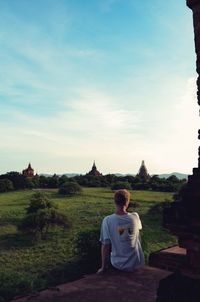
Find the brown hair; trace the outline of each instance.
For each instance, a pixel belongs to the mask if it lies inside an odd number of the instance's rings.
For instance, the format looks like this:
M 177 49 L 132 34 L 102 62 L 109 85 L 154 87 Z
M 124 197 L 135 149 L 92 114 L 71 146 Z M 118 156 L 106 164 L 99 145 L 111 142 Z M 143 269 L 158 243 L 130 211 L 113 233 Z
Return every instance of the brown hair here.
M 129 191 L 128 191 L 125 189 L 119 189 L 121 190 L 117 190 L 114 195 L 114 199 L 117 206 L 123 207 L 126 203 L 130 201 L 130 195 Z

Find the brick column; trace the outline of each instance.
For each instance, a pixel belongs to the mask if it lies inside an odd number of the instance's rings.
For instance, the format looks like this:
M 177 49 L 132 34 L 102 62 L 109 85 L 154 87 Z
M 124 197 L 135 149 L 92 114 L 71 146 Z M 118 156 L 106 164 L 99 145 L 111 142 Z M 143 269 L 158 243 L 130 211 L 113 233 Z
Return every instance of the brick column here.
M 164 210 L 163 218 L 165 227 L 172 233 L 178 237 L 179 246 L 185 248 L 187 251 L 186 264 L 184 268 L 179 271 L 179 273 L 174 273 L 165 279 L 161 280 L 158 290 L 157 302 L 169 302 L 173 301 L 180 302 L 184 301 L 193 302 L 200 301 L 200 148 L 199 146 L 198 155 L 198 167 L 193 169 L 193 174 L 188 177 L 188 182 L 182 191 L 178 200 L 172 203 L 169 207 Z M 196 64 L 196 70 L 198 74 L 197 83 L 197 98 L 199 106 L 200 104 L 200 0 L 186 0 L 188 7 L 192 10 L 193 14 L 194 37 L 195 45 L 195 49 L 197 57 Z M 199 135 L 198 137 L 200 140 L 200 130 L 198 130 Z
M 196 70 L 198 74 L 197 83 L 197 98 L 199 106 L 200 104 L 200 0 L 187 0 L 187 6 L 192 9 L 193 14 L 193 18 L 194 34 L 195 50 L 197 58 L 196 63 Z M 199 157 L 198 166 L 200 169 L 200 147 L 199 150 Z M 200 129 L 199 131 L 199 140 L 200 138 Z
M 182 192 L 178 201 L 172 203 L 171 206 L 164 211 L 164 226 L 172 233 L 178 237 L 179 246 L 187 249 L 187 268 L 191 271 L 195 272 L 200 275 L 200 146 L 199 151 L 198 167 L 193 169 L 193 174 L 188 177 L 188 182 Z M 196 69 L 198 74 L 197 85 L 197 94 L 198 104 L 200 105 L 200 36 L 200 0 L 187 0 L 187 5 L 192 9 L 193 13 L 194 35 L 195 45 L 195 49 L 197 56 L 197 60 Z M 198 138 L 200 139 L 200 129 Z

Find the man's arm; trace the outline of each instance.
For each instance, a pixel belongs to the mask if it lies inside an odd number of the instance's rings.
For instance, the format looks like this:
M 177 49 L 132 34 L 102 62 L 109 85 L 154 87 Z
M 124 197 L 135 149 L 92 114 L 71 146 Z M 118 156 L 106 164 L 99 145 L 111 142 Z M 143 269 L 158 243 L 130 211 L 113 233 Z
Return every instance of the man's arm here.
M 105 272 L 105 271 L 108 267 L 110 259 L 111 244 L 103 244 L 102 242 L 101 249 L 101 268 L 96 272 L 99 274 Z

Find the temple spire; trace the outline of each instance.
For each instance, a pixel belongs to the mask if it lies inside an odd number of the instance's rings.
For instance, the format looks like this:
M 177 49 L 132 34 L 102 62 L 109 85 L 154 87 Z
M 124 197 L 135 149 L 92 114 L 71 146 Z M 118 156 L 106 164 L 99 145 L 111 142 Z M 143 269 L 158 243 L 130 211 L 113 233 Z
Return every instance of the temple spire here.
M 96 169 L 95 159 L 93 163 L 92 169 Z
M 31 166 L 31 164 L 29 161 L 28 168 L 23 170 L 22 173 L 25 177 L 33 177 L 34 175 L 34 170 Z
M 94 160 L 92 168 L 86 175 L 97 176 L 102 176 L 102 175 L 97 169 L 95 162 L 95 160 Z
M 148 181 L 150 177 L 148 173 L 147 169 L 145 165 L 145 161 L 143 159 L 139 170 L 139 171 L 137 175 L 138 176 L 144 181 Z

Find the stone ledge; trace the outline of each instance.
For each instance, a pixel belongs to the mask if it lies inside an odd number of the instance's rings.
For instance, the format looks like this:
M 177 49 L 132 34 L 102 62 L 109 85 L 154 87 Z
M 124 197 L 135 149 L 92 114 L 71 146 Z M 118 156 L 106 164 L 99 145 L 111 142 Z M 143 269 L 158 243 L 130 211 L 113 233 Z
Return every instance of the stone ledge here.
M 149 261 L 149 265 L 153 267 L 158 267 L 156 268 L 164 269 L 169 271 L 174 272 L 178 269 L 181 269 L 186 266 L 186 249 L 180 247 L 176 245 L 177 246 L 173 246 L 166 249 L 163 249 L 161 250 L 150 254 Z
M 69 283 L 57 286 L 57 287 L 40 292 L 38 295 L 25 297 L 13 300 L 13 302 L 89 302 L 124 302 L 155 302 L 159 280 L 168 276 L 170 272 L 147 266 L 146 266 L 131 273 L 111 270 L 102 275 L 89 275 L 82 279 Z

